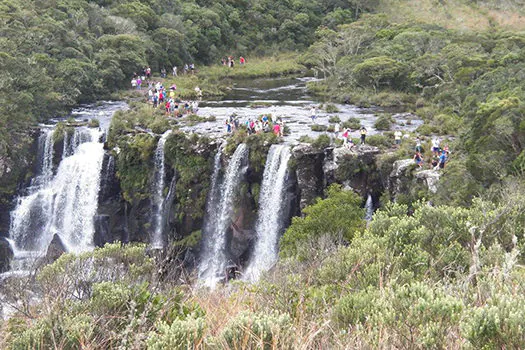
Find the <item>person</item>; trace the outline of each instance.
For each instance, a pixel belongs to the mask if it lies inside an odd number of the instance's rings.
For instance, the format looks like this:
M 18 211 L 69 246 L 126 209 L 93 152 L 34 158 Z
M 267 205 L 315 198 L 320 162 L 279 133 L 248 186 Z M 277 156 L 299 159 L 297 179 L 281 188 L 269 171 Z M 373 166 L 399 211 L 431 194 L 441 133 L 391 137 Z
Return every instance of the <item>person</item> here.
M 142 81 L 140 77 L 139 76 L 136 80 L 137 85 L 137 89 L 140 90 L 141 90 L 141 87 Z
M 166 69 L 163 67 L 161 70 L 161 76 L 162 78 L 166 78 L 167 74 Z
M 146 69 L 146 77 L 149 79 L 151 76 L 151 68 L 148 66 Z
M 402 133 L 400 130 L 398 130 L 394 132 L 395 143 L 396 145 L 400 145 L 401 141 Z
M 439 167 L 440 169 L 444 169 L 446 161 L 447 161 L 446 151 L 444 150 L 443 150 L 439 158 Z
M 137 81 L 134 77 L 131 81 L 131 84 L 132 88 L 136 88 L 137 86 Z
M 351 129 L 347 128 L 342 135 L 343 141 L 343 145 L 346 146 L 347 146 L 347 144 L 349 139 L 349 137 L 351 141 L 350 134 L 350 130 Z
M 230 58 L 230 62 L 229 60 L 230 66 L 230 68 L 233 68 L 234 66 L 234 59 L 231 55 Z
M 283 137 L 284 135 L 285 124 L 284 121 L 281 120 L 278 124 L 280 125 L 279 131 L 279 135 L 277 136 Z
M 177 76 L 177 66 L 173 66 L 173 68 L 172 72 L 173 76 Z
M 188 71 L 188 64 L 185 64 L 183 70 L 183 72 L 185 75 Z
M 199 99 L 202 98 L 202 91 L 197 85 L 194 90 L 196 94 Z
M 239 60 L 239 62 L 241 66 L 245 64 L 245 59 L 242 55 Z
M 338 123 L 337 122 L 334 126 L 334 138 L 338 139 L 336 138 L 338 138 L 339 131 L 340 133 L 340 124 Z
M 367 132 L 367 130 L 363 125 L 360 129 L 361 141 L 361 145 L 364 145 L 365 143 L 366 136 Z
M 191 73 L 194 74 L 195 68 L 194 62 L 193 64 L 192 62 L 189 66 Z
M 439 162 L 439 157 L 438 157 L 434 155 L 431 162 L 431 168 L 435 170 L 437 170 Z
M 439 138 L 435 137 L 437 138 L 433 138 L 432 143 L 432 151 L 434 155 L 438 156 L 440 152 L 440 142 Z
M 229 121 L 227 119 L 226 122 L 227 133 L 231 133 L 232 131 L 231 125 Z
M 311 115 L 312 122 L 315 122 L 317 112 L 316 111 L 316 107 L 314 106 L 313 105 L 310 111 L 310 115 Z
M 415 163 L 417 164 L 419 168 L 422 168 L 423 158 L 421 154 L 421 153 L 416 151 L 416 152 L 413 159 L 414 159 Z
M 421 143 L 421 140 L 418 136 L 416 139 L 416 144 L 415 151 L 421 153 L 423 151 Z

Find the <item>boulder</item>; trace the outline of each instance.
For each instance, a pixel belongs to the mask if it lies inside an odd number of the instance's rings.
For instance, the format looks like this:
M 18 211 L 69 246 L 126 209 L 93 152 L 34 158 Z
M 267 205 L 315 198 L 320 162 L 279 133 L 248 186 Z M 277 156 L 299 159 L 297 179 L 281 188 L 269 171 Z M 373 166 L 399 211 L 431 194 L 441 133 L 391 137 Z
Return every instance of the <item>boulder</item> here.
M 422 183 L 427 186 L 428 190 L 433 193 L 437 193 L 437 185 L 439 181 L 440 177 L 439 171 L 435 170 L 423 170 L 425 171 L 420 171 L 415 173 L 415 178 L 416 178 L 418 182 Z
M 362 145 L 351 148 L 343 147 L 334 148 L 333 150 L 327 150 L 327 155 L 323 167 L 325 176 L 326 186 L 332 183 L 342 183 L 346 188 L 351 188 L 364 196 L 370 192 L 379 195 L 382 191 L 383 187 L 381 179 L 378 173 L 376 161 L 377 157 L 380 153 L 380 149 L 376 147 L 367 145 Z
M 412 180 L 413 179 L 412 172 L 415 166 L 414 160 L 410 159 L 402 159 L 394 162 L 392 171 L 389 176 L 388 187 L 391 198 L 395 200 L 397 194 L 404 193 L 408 193 L 409 187 Z
M 54 234 L 53 238 L 48 247 L 46 254 L 44 258 L 45 263 L 51 263 L 55 261 L 63 254 L 67 252 L 67 250 L 60 237 L 58 234 Z
M 11 245 L 9 243 L 4 237 L 0 237 L 0 273 L 7 272 L 10 268 L 11 260 L 13 259 L 14 255 Z

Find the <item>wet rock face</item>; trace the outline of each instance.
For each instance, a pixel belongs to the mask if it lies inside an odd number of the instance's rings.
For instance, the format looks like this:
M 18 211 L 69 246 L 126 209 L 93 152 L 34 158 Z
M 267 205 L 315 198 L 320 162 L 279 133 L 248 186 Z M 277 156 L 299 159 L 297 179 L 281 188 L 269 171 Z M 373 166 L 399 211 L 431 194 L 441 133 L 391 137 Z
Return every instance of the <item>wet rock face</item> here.
M 435 193 L 437 193 L 437 187 L 440 177 L 440 173 L 436 170 L 426 170 L 415 173 L 415 177 L 417 182 L 422 184 L 426 186 L 430 192 Z
M 299 206 L 301 210 L 313 203 L 316 198 L 323 196 L 324 186 L 324 177 L 323 164 L 325 157 L 325 151 L 316 149 L 308 144 L 301 144 L 293 148 L 292 152 L 292 156 L 295 160 L 296 164 L 296 173 L 299 197 Z
M 10 265 L 11 261 L 12 260 L 14 255 L 10 245 L 8 241 L 4 238 L 0 236 L 0 273 L 6 272 L 10 269 Z

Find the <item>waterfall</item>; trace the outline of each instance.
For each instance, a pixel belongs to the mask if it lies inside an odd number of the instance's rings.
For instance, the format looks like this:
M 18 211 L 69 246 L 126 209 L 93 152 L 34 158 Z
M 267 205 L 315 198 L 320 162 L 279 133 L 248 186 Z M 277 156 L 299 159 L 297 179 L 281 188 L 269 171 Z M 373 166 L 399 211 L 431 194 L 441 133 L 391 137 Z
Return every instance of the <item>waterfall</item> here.
M 35 187 L 27 196 L 18 198 L 16 207 L 11 213 L 10 238 L 14 241 L 17 251 L 36 251 L 44 254 L 54 234 L 58 234 L 69 251 L 83 251 L 92 247 L 94 229 L 93 217 L 96 213 L 98 198 L 101 167 L 104 153 L 103 144 L 99 142 L 100 130 L 84 128 L 75 128 L 74 135 L 66 140 L 65 149 L 72 149 L 72 154 L 63 158 L 59 165 L 55 176 L 53 178 L 51 170 L 45 170 L 50 181 L 42 181 L 39 187 Z M 43 160 L 42 177 L 45 169 L 52 169 L 52 161 Z M 44 152 L 52 160 L 52 151 Z
M 372 221 L 373 213 L 374 213 L 373 202 L 372 196 L 369 193 L 365 204 L 365 220 L 368 222 Z
M 164 247 L 163 240 L 164 217 L 163 213 L 164 201 L 164 195 L 163 195 L 165 184 L 165 165 L 164 148 L 166 140 L 171 133 L 171 130 L 167 130 L 160 138 L 155 152 L 154 160 L 155 164 L 154 183 L 153 182 L 154 190 L 154 197 L 152 203 L 153 223 L 152 221 L 153 229 L 153 233 L 151 241 L 152 248 L 161 249 Z
M 245 165 L 248 154 L 248 147 L 244 144 L 240 144 L 237 148 L 229 162 L 222 184 L 219 189 L 218 184 L 220 165 L 220 149 L 215 158 L 214 171 L 212 177 L 212 186 L 207 203 L 206 216 L 206 224 L 204 225 L 203 240 L 203 255 L 199 269 L 199 276 L 206 286 L 213 288 L 217 283 L 225 277 L 227 264 L 226 243 L 226 234 L 231 222 L 234 206 L 234 202 L 240 182 L 247 169 Z
M 31 184 L 29 188 L 29 193 L 33 193 L 40 188 L 47 185 L 52 178 L 53 174 L 53 164 L 54 146 L 53 142 L 54 130 L 52 129 L 43 129 L 42 133 L 39 137 L 38 143 L 37 156 L 39 161 L 37 175 L 36 177 L 32 179 Z
M 266 162 L 259 198 L 259 209 L 258 218 L 256 224 L 256 230 L 257 238 L 251 259 L 244 273 L 244 278 L 248 280 L 255 281 L 259 279 L 261 273 L 270 269 L 277 260 L 278 256 L 278 244 L 279 236 L 282 232 L 284 223 L 283 216 L 286 178 L 288 162 L 290 158 L 290 154 L 289 147 L 282 145 L 272 145 L 269 151 Z

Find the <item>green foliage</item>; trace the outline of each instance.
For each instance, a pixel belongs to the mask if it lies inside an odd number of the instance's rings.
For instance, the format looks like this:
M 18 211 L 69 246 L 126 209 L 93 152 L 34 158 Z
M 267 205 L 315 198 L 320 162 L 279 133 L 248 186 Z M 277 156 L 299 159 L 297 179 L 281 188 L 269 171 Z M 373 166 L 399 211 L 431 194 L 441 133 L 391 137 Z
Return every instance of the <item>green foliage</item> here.
M 291 347 L 293 336 L 293 330 L 290 316 L 286 314 L 273 314 L 244 312 L 233 318 L 226 326 L 221 334 L 221 337 L 229 348 L 250 349 L 258 349 L 262 350 L 275 348 L 286 349 Z
M 327 127 L 328 128 L 326 125 L 314 124 L 312 125 L 310 125 L 310 127 L 312 131 L 321 132 L 327 131 Z
M 325 134 L 319 135 L 316 139 L 311 142 L 312 146 L 318 149 L 324 149 L 330 145 L 331 141 L 329 136 Z
M 336 124 L 334 123 L 339 123 L 341 122 L 341 118 L 340 120 L 339 116 L 330 116 L 329 119 L 329 123 Z
M 185 319 L 176 319 L 170 325 L 165 322 L 160 322 L 156 325 L 157 331 L 155 332 L 150 332 L 147 342 L 148 349 L 156 350 L 185 348 L 186 349 L 194 349 L 202 347 L 206 324 L 204 318 L 195 318 L 191 316 Z
M 335 105 L 331 104 L 327 104 L 325 107 L 325 111 L 328 113 L 338 113 L 339 111 L 339 110 Z
M 152 161 L 153 154 L 156 147 L 156 139 L 152 136 L 148 134 L 138 134 L 130 138 L 125 138 L 119 142 L 120 151 L 117 155 L 117 175 L 120 181 L 123 196 L 125 200 L 131 203 L 150 197 L 150 181 Z
M 359 129 L 361 126 L 361 122 L 359 118 L 351 117 L 346 121 L 342 123 L 342 128 L 345 129 L 349 128 L 350 129 Z
M 306 244 L 310 241 L 325 235 L 334 240 L 343 240 L 347 242 L 351 242 L 355 233 L 362 230 L 364 213 L 360 206 L 361 202 L 361 198 L 356 194 L 351 191 L 342 190 L 340 186 L 336 185 L 331 185 L 328 190 L 328 195 L 326 199 L 321 199 L 311 206 L 304 208 L 304 217 L 294 217 L 292 220 L 292 225 L 287 229 L 280 242 L 281 249 L 280 254 L 283 257 L 294 257 L 301 260 L 314 258 L 306 251 Z
M 390 130 L 393 122 L 393 120 L 391 116 L 386 114 L 381 114 L 374 124 L 374 127 L 378 130 L 386 131 Z

